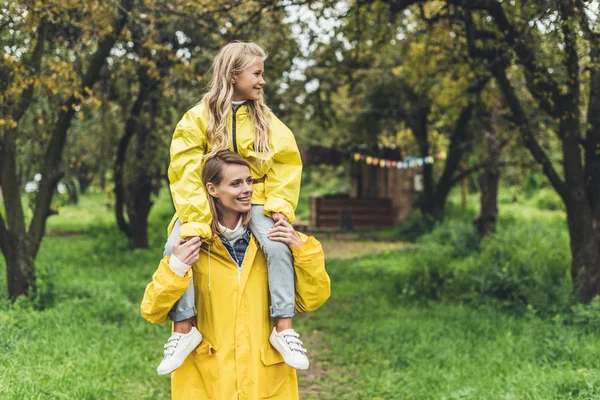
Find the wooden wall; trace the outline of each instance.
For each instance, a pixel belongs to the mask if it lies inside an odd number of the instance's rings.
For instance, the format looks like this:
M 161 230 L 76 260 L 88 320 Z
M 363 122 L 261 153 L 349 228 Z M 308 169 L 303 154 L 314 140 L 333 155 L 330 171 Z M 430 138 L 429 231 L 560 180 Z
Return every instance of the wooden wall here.
M 351 179 L 352 185 L 350 198 L 387 198 L 391 200 L 394 215 L 395 223 L 400 223 L 405 221 L 409 217 L 412 210 L 412 205 L 418 194 L 414 189 L 414 179 L 415 175 L 421 173 L 421 168 L 402 169 L 392 168 L 383 168 L 376 166 L 371 166 L 361 163 L 352 163 L 351 174 Z

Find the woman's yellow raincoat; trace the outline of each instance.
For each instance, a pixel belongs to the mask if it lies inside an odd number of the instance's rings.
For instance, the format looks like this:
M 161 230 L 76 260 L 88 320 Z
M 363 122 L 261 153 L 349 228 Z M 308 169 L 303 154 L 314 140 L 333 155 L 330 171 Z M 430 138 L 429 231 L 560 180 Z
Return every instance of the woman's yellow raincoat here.
M 229 130 L 232 134 L 232 145 L 229 149 L 236 152 L 250 162 L 252 178 L 256 180 L 251 204 L 262 204 L 266 215 L 277 212 L 283 213 L 288 219 L 290 223 L 294 223 L 300 188 L 302 169 L 302 163 L 299 151 L 292 132 L 275 115 L 270 114 L 270 125 L 269 132 L 270 144 L 273 151 L 273 158 L 261 166 L 253 160 L 256 155 L 254 151 L 254 127 L 246 105 L 242 105 L 236 112 L 230 111 L 227 117 Z M 201 177 L 202 173 L 203 158 L 212 148 L 207 142 L 205 134 L 209 119 L 208 109 L 205 102 L 201 102 L 187 112 L 179 122 L 175 130 L 170 149 L 171 160 L 168 173 L 173 201 L 176 211 L 171 224 L 178 218 L 182 221 L 180 237 L 197 236 L 206 239 L 211 237 L 210 223 L 212 218 Z
M 266 259 L 256 240 L 252 235 L 240 272 L 217 235 L 211 246 L 203 245 L 198 262 L 192 266 L 184 278 L 176 274 L 169 268 L 169 257 L 164 257 L 147 288 L 141 306 L 141 315 L 151 323 L 162 323 L 168 319 L 168 313 L 187 288 L 193 277 L 196 298 L 197 318 L 196 325 L 203 335 L 203 341 L 171 376 L 172 398 L 184 400 L 196 399 L 237 400 L 278 399 L 287 400 L 298 399 L 296 371 L 285 364 L 282 357 L 270 344 L 268 338 L 276 322 L 268 315 L 269 299 Z M 299 248 L 292 248 L 294 259 L 296 298 L 296 313 L 311 312 L 323 305 L 330 295 L 330 280 L 324 266 L 324 256 L 321 245 L 315 238 L 299 234 L 305 245 Z

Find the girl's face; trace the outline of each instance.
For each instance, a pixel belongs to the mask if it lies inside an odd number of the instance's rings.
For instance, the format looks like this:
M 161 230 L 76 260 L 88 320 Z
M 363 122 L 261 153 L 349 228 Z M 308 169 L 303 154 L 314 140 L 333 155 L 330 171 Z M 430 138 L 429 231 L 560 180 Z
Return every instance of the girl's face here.
M 264 67 L 264 61 L 259 58 L 256 62 L 247 68 L 239 75 L 234 78 L 233 79 L 234 94 L 233 101 L 250 100 L 258 100 L 262 93 L 263 87 L 265 84 L 265 80 L 263 79 Z
M 223 166 L 222 174 L 223 178 L 217 186 L 210 182 L 206 183 L 207 192 L 213 197 L 217 198 L 217 204 L 226 212 L 230 212 L 234 211 L 244 213 L 251 210 L 251 199 L 253 192 L 252 180 L 250 170 L 247 166 L 236 164 L 227 164 Z

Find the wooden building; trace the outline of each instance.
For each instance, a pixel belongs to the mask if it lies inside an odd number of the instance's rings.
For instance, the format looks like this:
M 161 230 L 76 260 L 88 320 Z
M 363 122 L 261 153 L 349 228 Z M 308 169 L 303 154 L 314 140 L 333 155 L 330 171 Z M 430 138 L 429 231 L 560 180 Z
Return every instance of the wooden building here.
M 351 182 L 351 190 L 349 194 L 341 194 L 315 197 L 311 197 L 311 226 L 318 228 L 345 229 L 353 230 L 366 229 L 386 229 L 403 222 L 409 217 L 420 188 L 421 167 L 409 168 L 384 167 L 373 165 L 368 165 L 363 161 L 354 161 L 350 155 L 335 149 L 317 148 L 313 147 L 308 149 L 303 149 L 303 158 L 305 165 L 318 164 L 338 165 L 343 162 L 349 165 L 349 178 Z

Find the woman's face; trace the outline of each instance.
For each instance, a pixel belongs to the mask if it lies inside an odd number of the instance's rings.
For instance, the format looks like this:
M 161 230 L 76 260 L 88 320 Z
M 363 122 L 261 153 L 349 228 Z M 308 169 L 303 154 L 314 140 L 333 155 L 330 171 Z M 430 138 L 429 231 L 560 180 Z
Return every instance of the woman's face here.
M 250 100 L 257 100 L 260 98 L 265 82 L 263 78 L 264 66 L 263 60 L 259 58 L 256 62 L 244 70 L 241 74 L 234 78 L 233 88 L 234 86 L 234 94 L 233 101 Z
M 236 211 L 242 213 L 247 212 L 251 210 L 251 198 L 253 193 L 252 178 L 250 173 L 250 169 L 246 166 L 237 164 L 224 164 L 222 174 L 223 178 L 217 186 L 210 182 L 205 185 L 210 196 L 217 198 L 218 205 L 222 208 L 222 211 Z

